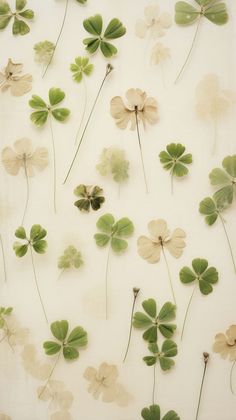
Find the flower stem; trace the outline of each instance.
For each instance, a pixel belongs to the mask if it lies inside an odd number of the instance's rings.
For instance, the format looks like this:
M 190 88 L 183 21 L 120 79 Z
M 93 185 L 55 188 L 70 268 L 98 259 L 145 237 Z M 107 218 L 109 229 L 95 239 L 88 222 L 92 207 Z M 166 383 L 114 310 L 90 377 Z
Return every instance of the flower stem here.
M 51 139 L 53 154 L 53 194 L 54 210 L 55 214 L 57 212 L 56 201 L 56 155 L 54 137 L 52 125 L 52 119 L 50 113 L 49 115 L 50 129 L 51 135 Z
M 226 228 L 225 223 L 223 219 L 223 218 L 219 212 L 219 215 L 224 231 L 226 237 L 230 252 L 231 256 L 234 269 L 235 275 L 236 273 L 236 266 L 233 253 L 230 241 Z
M 106 321 L 108 318 L 108 270 L 109 266 L 110 250 L 110 245 L 109 245 L 107 257 L 106 267 L 105 276 L 105 307 Z
M 173 170 L 171 172 L 171 192 L 172 196 L 174 192 L 173 183 L 174 179 Z
M 132 325 L 134 310 L 137 297 L 140 289 L 136 288 L 133 288 L 133 301 L 131 313 L 130 322 L 130 326 L 128 340 L 126 351 L 123 359 L 123 363 L 125 362 L 129 349 L 131 339 L 132 331 Z
M 81 136 L 73 158 L 66 176 L 64 180 L 63 184 L 65 184 L 69 176 L 75 161 L 79 151 L 81 145 L 88 126 L 92 115 L 99 97 L 104 84 L 108 75 L 109 75 L 113 68 L 109 63 L 106 68 L 106 72 L 99 89 L 90 112 L 88 118 Z
M 2 255 L 3 264 L 4 278 L 5 282 L 7 282 L 7 277 L 6 264 L 5 255 L 3 243 L 1 233 L 0 235 L 0 243 Z
M 152 403 L 154 406 L 155 402 L 155 398 L 156 382 L 156 363 L 154 364 L 153 375 L 153 383 L 152 398 Z
M 203 353 L 204 359 L 204 367 L 202 379 L 201 384 L 199 396 L 197 410 L 195 420 L 199 419 L 198 418 L 199 411 L 200 407 L 201 400 L 203 387 L 206 371 L 207 365 L 209 358 L 209 354 L 207 353 Z
M 82 81 L 84 88 L 84 95 L 85 99 L 84 100 L 84 104 L 82 116 L 79 127 L 77 131 L 75 141 L 75 146 L 77 143 L 78 138 L 84 119 L 87 106 L 87 87 L 86 83 L 84 79 L 84 76 L 83 78 L 83 83 Z
M 169 267 L 165 253 L 164 248 L 162 245 L 162 250 L 163 254 L 167 269 L 168 276 L 171 289 L 172 293 L 172 296 L 175 304 L 176 306 L 176 300 L 173 286 L 171 276 Z
M 30 251 L 31 259 L 33 270 L 35 283 L 37 291 L 40 301 L 44 314 L 47 323 L 48 323 L 48 319 L 47 316 L 43 302 L 39 288 L 36 273 L 35 266 L 33 256 L 32 248 L 31 244 L 29 245 Z
M 188 54 L 185 61 L 178 74 L 174 83 L 176 84 L 180 78 L 187 64 L 192 52 L 194 46 L 196 41 L 199 30 L 201 19 L 202 15 L 200 14 L 197 26 L 194 37 L 193 38 L 191 46 Z
M 138 111 L 137 107 L 135 107 L 135 111 L 136 127 L 138 139 L 140 152 L 141 159 L 142 165 L 143 175 L 145 184 L 146 192 L 147 193 L 148 193 L 148 189 L 146 176 L 144 162 L 143 158 L 141 142 L 140 135 L 138 120 Z
M 28 206 L 29 198 L 29 179 L 27 169 L 26 162 L 26 158 L 25 155 L 23 159 L 24 165 L 24 169 L 26 180 L 26 199 L 24 211 L 21 225 L 24 226 L 24 223 L 27 210 Z
M 191 303 L 195 292 L 197 287 L 197 285 L 195 285 L 195 286 L 192 293 L 188 304 L 187 307 L 185 314 L 183 325 L 181 333 L 181 340 L 182 342 L 185 326 L 186 322 L 188 313 L 190 306 Z
M 66 3 L 64 13 L 62 24 L 60 30 L 55 44 L 54 49 L 51 56 L 49 61 L 43 73 L 42 78 L 45 76 L 48 69 L 51 63 L 54 56 L 55 52 L 56 49 L 62 33 L 64 26 L 67 14 L 68 4 L 69 0 L 66 0 Z
M 233 383 L 233 377 L 232 379 L 233 370 L 235 366 L 236 360 L 234 360 L 234 363 L 233 361 L 232 366 L 230 372 L 230 387 L 232 394 L 234 394 Z
M 40 398 L 44 392 L 50 380 L 57 365 L 58 364 L 61 353 L 61 350 L 60 350 L 54 364 L 48 377 L 44 386 L 43 387 L 43 388 L 38 396 L 39 400 Z

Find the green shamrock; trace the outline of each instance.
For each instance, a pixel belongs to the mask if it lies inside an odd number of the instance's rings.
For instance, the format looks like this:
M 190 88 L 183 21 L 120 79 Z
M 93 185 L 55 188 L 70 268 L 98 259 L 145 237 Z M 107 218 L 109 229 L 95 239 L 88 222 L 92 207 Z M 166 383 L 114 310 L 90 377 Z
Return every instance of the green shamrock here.
M 125 159 L 125 154 L 124 150 L 112 146 L 108 148 L 104 148 L 100 157 L 100 160 L 96 167 L 101 176 L 106 176 L 110 174 L 112 175 L 114 181 L 118 183 L 125 182 L 129 176 L 128 172 L 129 168 L 129 161 Z
M 30 32 L 30 28 L 24 20 L 31 20 L 34 18 L 34 14 L 33 10 L 25 9 L 26 4 L 28 0 L 16 0 L 15 5 L 16 10 L 13 13 L 9 5 L 6 1 L 2 0 L 0 2 L 0 30 L 4 29 L 9 23 L 14 16 L 14 20 L 12 30 L 13 35 L 24 35 Z
M 228 156 L 223 159 L 222 164 L 224 169 L 218 168 L 213 169 L 209 175 L 210 181 L 212 185 L 220 188 L 214 195 L 217 202 L 223 204 L 221 205 L 228 204 L 232 204 L 234 196 L 236 192 L 236 155 L 231 155 L 233 156 Z
M 142 416 L 144 420 L 161 420 L 161 415 L 160 407 L 157 405 L 154 404 L 149 407 L 144 408 L 141 413 Z M 163 420 L 180 420 L 180 418 L 177 414 L 177 413 L 172 410 L 171 409 L 162 419 Z
M 79 358 L 79 353 L 78 348 L 85 347 L 87 344 L 87 332 L 80 326 L 75 327 L 68 336 L 69 325 L 67 320 L 60 321 L 56 321 L 52 323 L 50 327 L 52 334 L 58 341 L 47 341 L 43 343 L 43 346 L 46 354 L 51 356 L 62 352 L 65 359 L 68 360 L 73 360 Z
M 70 65 L 70 69 L 72 72 L 74 81 L 78 82 L 79 84 L 82 80 L 84 75 L 89 76 L 92 72 L 94 68 L 93 64 L 89 64 L 89 58 L 87 57 L 76 57 L 75 59 L 75 63 L 73 63 Z
M 116 222 L 112 214 L 106 214 L 98 219 L 96 226 L 103 233 L 98 233 L 94 235 L 96 243 L 99 247 L 103 247 L 110 243 L 112 249 L 115 253 L 119 253 L 124 251 L 127 249 L 128 245 L 127 241 L 121 238 L 124 237 L 129 237 L 133 233 L 134 229 L 133 223 L 126 217 L 122 218 Z
M 207 295 L 213 291 L 212 284 L 215 284 L 218 280 L 218 273 L 215 267 L 208 267 L 208 261 L 204 259 L 197 258 L 192 261 L 192 269 L 186 266 L 181 269 L 179 275 L 181 282 L 185 284 L 191 283 L 197 280 L 198 282 L 199 288 L 202 294 Z
M 193 6 L 185 1 L 178 1 L 175 5 L 175 21 L 178 25 L 187 26 L 193 23 L 198 22 L 195 34 L 191 45 L 190 50 L 184 63 L 180 70 L 175 82 L 177 82 L 181 75 L 191 55 L 197 36 L 201 22 L 203 17 L 207 18 L 209 21 L 217 25 L 222 25 L 227 23 L 228 19 L 228 14 L 225 2 L 219 2 L 216 0 L 195 0 L 199 7 L 197 8 Z
M 160 161 L 162 163 L 165 170 L 170 170 L 172 191 L 173 193 L 173 178 L 174 176 L 178 177 L 182 177 L 188 174 L 188 168 L 185 166 L 192 163 L 192 154 L 184 154 L 185 150 L 185 146 L 179 143 L 178 144 L 172 143 L 166 146 L 166 151 L 161 151 L 159 155 Z
M 108 40 L 116 39 L 123 36 L 126 32 L 126 28 L 125 28 L 120 20 L 116 18 L 112 19 L 108 25 L 103 35 L 102 34 L 103 24 L 103 20 L 101 15 L 97 14 L 97 15 L 87 18 L 89 19 L 84 20 L 83 25 L 86 31 L 93 35 L 93 37 L 86 38 L 82 41 L 86 46 L 86 50 L 91 54 L 95 53 L 100 46 L 102 54 L 106 57 L 111 57 L 117 53 L 117 49 L 114 45 L 107 41 Z
M 66 270 L 64 269 L 76 268 L 76 269 L 80 268 L 83 263 L 82 255 L 81 254 L 74 246 L 70 245 L 64 250 L 64 254 L 58 258 L 58 268 L 61 269 Z
M 150 298 L 142 303 L 142 306 L 145 312 L 136 312 L 133 318 L 133 327 L 140 329 L 145 329 L 145 331 L 142 338 L 150 343 L 157 341 L 157 335 L 158 329 L 165 338 L 170 338 L 174 333 L 177 325 L 168 323 L 174 319 L 175 319 L 175 315 L 176 307 L 170 302 L 166 302 L 162 307 L 159 313 L 157 315 L 157 305 L 155 300 Z
M 177 355 L 177 346 L 175 342 L 171 340 L 168 339 L 164 341 L 160 351 L 157 343 L 149 343 L 148 347 L 149 351 L 154 355 L 150 356 L 145 356 L 143 359 L 147 366 L 151 366 L 155 365 L 159 362 L 161 369 L 164 371 L 170 370 L 175 364 L 174 360 L 171 359 Z
M 32 108 L 38 110 L 30 114 L 31 121 L 38 127 L 43 126 L 46 122 L 49 116 L 52 115 L 57 121 L 63 122 L 67 119 L 70 113 L 70 110 L 66 108 L 59 108 L 57 105 L 62 102 L 65 97 L 65 93 L 61 89 L 53 87 L 49 91 L 49 105 L 40 97 L 36 95 L 33 95 L 31 101 L 30 99 L 29 104 Z
M 103 189 L 98 186 L 88 186 L 81 184 L 74 189 L 74 194 L 78 197 L 82 197 L 73 204 L 82 212 L 89 212 L 90 208 L 90 207 L 94 210 L 96 211 L 101 208 L 101 205 L 105 202 L 105 198 L 102 196 L 103 192 Z

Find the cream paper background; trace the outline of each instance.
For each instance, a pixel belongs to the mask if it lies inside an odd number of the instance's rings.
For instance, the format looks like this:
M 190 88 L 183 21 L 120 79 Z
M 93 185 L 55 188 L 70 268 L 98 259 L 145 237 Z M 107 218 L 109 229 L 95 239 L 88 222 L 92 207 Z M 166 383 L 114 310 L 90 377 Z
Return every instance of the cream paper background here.
M 30 137 L 36 145 L 47 146 L 52 157 L 49 126 L 39 130 L 30 123 L 28 101 L 34 92 L 45 98 L 50 87 L 59 87 L 67 93 L 63 105 L 71 109 L 71 116 L 67 124 L 53 123 L 56 144 L 58 172 L 58 215 L 53 214 L 52 191 L 52 160 L 47 169 L 30 180 L 30 200 L 26 221 L 26 228 L 37 222 L 48 230 L 48 250 L 44 256 L 34 255 L 41 290 L 50 320 L 68 319 L 71 326 L 81 325 L 88 331 L 89 341 L 87 349 L 81 351 L 79 360 L 68 364 L 61 360 L 53 378 L 62 380 L 75 396 L 71 412 L 75 420 L 138 420 L 143 407 L 151 404 L 153 369 L 146 366 L 141 359 L 148 352 L 139 331 L 134 331 L 127 363 L 121 365 L 128 333 L 133 286 L 139 286 L 141 290 L 136 309 L 140 308 L 143 299 L 154 296 L 160 305 L 171 298 L 164 260 L 155 265 L 149 265 L 137 255 L 136 241 L 139 235 L 147 233 L 147 223 L 152 219 L 165 218 L 171 230 L 179 226 L 187 232 L 187 245 L 181 258 L 177 261 L 168 255 L 178 304 L 177 319 L 178 330 L 174 338 L 180 347 L 175 369 L 165 374 L 158 369 L 156 399 L 164 413 L 173 408 L 183 420 L 194 420 L 203 367 L 202 352 L 207 351 L 211 353 L 204 389 L 199 420 L 235 420 L 236 398 L 230 393 L 229 384 L 230 363 L 211 351 L 215 334 L 225 330 L 235 322 L 235 303 L 236 281 L 221 224 L 208 227 L 197 210 L 200 200 L 214 192 L 207 177 L 211 169 L 220 165 L 223 157 L 235 153 L 235 109 L 219 123 L 217 153 L 212 157 L 213 125 L 198 120 L 195 113 L 195 87 L 204 75 L 212 72 L 218 74 L 222 87 L 235 90 L 235 30 L 236 14 L 234 0 L 227 1 L 230 17 L 229 23 L 221 28 L 204 20 L 190 63 L 180 82 L 174 86 L 173 81 L 186 56 L 196 26 L 181 28 L 174 23 L 161 41 L 171 49 L 172 57 L 164 66 L 166 89 L 162 83 L 160 68 L 150 65 L 149 60 L 152 42 L 138 39 L 134 33 L 135 21 L 142 16 L 147 0 L 88 0 L 87 7 L 82 7 L 73 0 L 69 2 L 67 21 L 53 62 L 45 78 L 41 79 L 41 67 L 34 61 L 33 44 L 44 39 L 55 41 L 60 27 L 65 5 L 63 0 L 29 0 L 26 5 L 35 11 L 35 21 L 30 24 L 31 32 L 26 36 L 12 37 L 10 26 L 0 33 L 1 56 L 0 63 L 3 68 L 10 56 L 14 61 L 24 63 L 24 71 L 33 75 L 33 90 L 28 94 L 16 99 L 8 93 L 0 95 L 0 114 L 1 148 L 22 137 Z M 17 259 L 12 249 L 15 229 L 20 225 L 25 197 L 25 181 L 23 175 L 12 177 L 1 167 L 1 204 L 7 215 L 0 220 L 7 256 L 8 282 L 4 284 L 2 273 L 0 287 L 1 305 L 11 305 L 22 325 L 30 328 L 30 341 L 36 345 L 41 359 L 47 361 L 41 344 L 51 336 L 45 323 L 33 283 L 30 258 Z M 82 20 L 99 12 L 106 22 L 117 16 L 127 28 L 127 35 L 115 41 L 120 53 L 111 61 L 115 69 L 107 81 L 91 121 L 78 159 L 67 184 L 61 185 L 72 156 L 75 134 L 81 117 L 84 97 L 83 86 L 73 83 L 69 67 L 75 57 L 84 53 L 82 41 L 87 35 L 83 29 Z M 36 389 L 39 383 L 26 373 L 21 365 L 20 350 L 13 354 L 6 344 L 0 344 L 0 409 L 14 420 L 43 420 L 49 418 L 47 404 L 37 400 Z M 161 121 L 141 134 L 150 192 L 145 195 L 136 134 L 128 130 L 122 131 L 117 128 L 109 112 L 110 99 L 117 95 L 123 96 L 129 87 L 139 87 L 158 100 Z M 134 222 L 135 232 L 129 243 L 128 251 L 122 256 L 112 255 L 109 276 L 109 321 L 104 321 L 104 278 L 107 253 L 105 249 L 98 249 L 93 238 L 98 217 L 110 211 L 116 218 L 127 216 Z M 130 406 L 124 408 L 94 400 L 87 390 L 83 372 L 88 365 L 97 367 L 103 360 L 118 365 L 120 374 L 119 380 L 133 396 Z M 194 257 L 203 257 L 219 270 L 220 279 L 211 295 L 204 297 L 198 292 L 193 300 L 183 342 L 179 343 L 183 317 L 192 288 L 181 284 L 178 277 L 179 269 L 191 263 Z M 116 184 L 98 174 L 95 167 L 102 149 L 114 145 L 124 148 L 130 163 L 130 177 L 119 198 Z M 170 195 L 170 178 L 160 165 L 158 154 L 169 142 L 179 142 L 185 145 L 188 152 L 192 152 L 194 161 L 187 178 L 175 182 L 174 196 Z M 100 211 L 82 215 L 74 206 L 73 190 L 79 183 L 101 185 L 104 189 L 106 201 Z M 83 254 L 85 265 L 77 272 L 69 272 L 58 279 L 57 258 L 68 244 L 75 244 Z M 105 71 L 106 60 L 100 53 L 91 58 L 95 68 L 94 74 L 87 80 L 89 103 L 89 109 Z M 235 204 L 225 213 L 233 247 L 236 255 Z M 174 0 L 160 0 L 155 2 L 174 17 Z M 236 372 L 233 381 L 236 388 Z

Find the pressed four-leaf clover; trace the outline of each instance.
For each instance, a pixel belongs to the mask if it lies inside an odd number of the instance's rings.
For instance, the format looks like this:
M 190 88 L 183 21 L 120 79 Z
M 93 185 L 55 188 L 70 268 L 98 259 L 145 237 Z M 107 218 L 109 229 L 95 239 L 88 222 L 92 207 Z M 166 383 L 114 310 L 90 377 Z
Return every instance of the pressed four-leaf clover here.
M 160 365 L 160 366 L 163 371 L 170 370 L 175 364 L 174 360 L 171 359 L 176 356 L 178 351 L 177 350 L 177 346 L 175 342 L 171 340 L 167 339 L 163 343 L 160 350 L 157 343 L 149 343 L 148 347 L 149 351 L 153 354 L 150 356 L 145 356 L 143 359 L 147 366 L 152 366 L 158 363 L 159 361 Z
M 204 259 L 197 258 L 192 261 L 192 269 L 186 266 L 181 269 L 179 274 L 181 282 L 186 284 L 191 283 L 197 280 L 199 285 L 199 288 L 202 294 L 207 295 L 213 291 L 212 285 L 218 281 L 218 273 L 215 267 L 208 267 L 208 261 Z
M 73 74 L 73 80 L 79 83 L 82 81 L 84 75 L 89 76 L 92 72 L 94 67 L 92 63 L 91 65 L 89 62 L 89 58 L 87 57 L 80 57 L 80 56 L 75 58 L 75 63 L 73 63 L 70 65 L 70 69 Z
M 142 411 L 141 414 L 143 419 L 146 420 L 161 420 L 161 414 L 160 407 L 157 405 L 154 404 L 149 407 L 145 407 Z M 163 416 L 162 420 L 180 420 L 180 418 L 177 414 L 177 413 L 172 410 L 170 411 L 168 411 L 164 417 Z
M 126 29 L 120 20 L 116 18 L 112 19 L 105 30 L 104 34 L 102 34 L 103 26 L 103 20 L 101 15 L 97 14 L 97 15 L 89 17 L 88 19 L 84 20 L 83 25 L 85 29 L 89 34 L 93 35 L 93 37 L 86 38 L 82 41 L 86 46 L 86 50 L 91 54 L 95 53 L 100 46 L 102 54 L 106 57 L 111 57 L 117 53 L 117 48 L 107 40 L 115 39 L 121 37 L 126 33 Z
M 101 205 L 104 203 L 105 199 L 102 195 L 103 193 L 103 189 L 98 186 L 94 186 L 81 184 L 75 188 L 74 193 L 77 197 L 81 198 L 75 202 L 74 205 L 82 212 L 89 212 L 90 208 L 90 206 L 93 210 L 97 211 L 96 210 L 100 209 Z
M 97 223 L 97 228 L 103 233 L 98 233 L 94 235 L 96 243 L 99 247 L 103 247 L 110 243 L 113 252 L 117 253 L 125 251 L 128 246 L 127 241 L 122 237 L 129 237 L 133 233 L 134 229 L 133 223 L 126 217 L 122 218 L 115 222 L 113 215 L 109 214 L 105 214 L 104 216 L 100 217 Z
M 223 169 L 219 168 L 213 169 L 209 175 L 210 181 L 212 185 L 220 188 L 214 195 L 217 202 L 223 205 L 226 204 L 232 204 L 234 197 L 236 193 L 236 155 L 231 155 L 233 156 L 228 156 L 223 159 L 222 163 Z
M 205 220 L 208 225 L 213 225 L 220 216 L 222 219 L 221 213 L 226 207 L 226 205 L 221 203 L 216 199 L 215 195 L 212 196 L 214 197 L 207 197 L 202 200 L 199 205 L 199 212 L 203 215 L 205 216 Z
M 145 329 L 143 336 L 144 340 L 151 342 L 157 342 L 157 335 L 158 329 L 165 338 L 170 338 L 174 333 L 176 329 L 176 325 L 169 322 L 175 319 L 175 315 L 176 307 L 170 302 L 166 302 L 162 307 L 159 313 L 157 313 L 157 305 L 155 300 L 150 298 L 150 299 L 144 301 L 142 304 L 145 313 L 141 312 L 136 312 L 133 318 L 133 327 L 140 329 Z
M 30 9 L 25 9 L 26 4 L 28 0 L 16 0 L 15 5 L 16 11 L 12 12 L 9 5 L 6 1 L 2 0 L 0 2 L 0 30 L 4 29 L 9 23 L 14 16 L 14 20 L 12 30 L 13 35 L 24 35 L 30 32 L 30 28 L 24 20 L 32 20 L 34 17 L 34 12 Z
M 72 245 L 69 245 L 64 251 L 63 255 L 59 257 L 58 262 L 58 268 L 62 269 L 63 270 L 72 268 L 76 268 L 76 269 L 80 268 L 83 263 L 83 261 L 81 253 Z
M 56 321 L 52 323 L 50 327 L 52 334 L 58 341 L 47 341 L 43 343 L 44 350 L 47 355 L 54 355 L 60 352 L 62 352 L 65 359 L 70 360 L 76 359 L 79 357 L 79 353 L 78 348 L 87 346 L 87 332 L 80 326 L 75 327 L 68 335 L 69 327 L 68 321 L 63 320 L 61 321 Z

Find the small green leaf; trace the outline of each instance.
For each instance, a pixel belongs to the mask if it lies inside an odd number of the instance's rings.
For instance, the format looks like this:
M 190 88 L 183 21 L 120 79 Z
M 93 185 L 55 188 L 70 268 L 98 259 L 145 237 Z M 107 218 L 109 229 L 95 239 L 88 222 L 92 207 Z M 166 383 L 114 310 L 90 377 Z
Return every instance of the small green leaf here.
M 195 8 L 191 5 L 184 1 L 178 1 L 175 5 L 175 22 L 180 25 L 187 25 L 192 23 L 196 21 L 200 14 L 200 12 Z
M 142 304 L 143 308 L 148 315 L 153 318 L 155 318 L 157 314 L 157 310 L 156 301 L 153 299 L 147 299 L 149 300 L 145 300 Z
M 119 238 L 113 237 L 111 239 L 111 246 L 114 252 L 119 253 L 125 251 L 127 249 L 128 245 L 127 241 L 124 240 Z
M 158 318 L 160 322 L 167 322 L 173 320 L 175 317 L 176 306 L 174 305 L 170 302 L 166 302 L 162 307 L 159 313 Z
M 26 5 L 27 1 L 28 0 L 16 0 L 16 10 L 19 11 L 23 10 Z
M 34 224 L 31 228 L 30 233 L 30 239 L 34 241 L 37 241 L 42 239 L 46 237 L 47 233 L 47 232 L 42 226 L 38 224 Z
M 29 105 L 34 109 L 46 109 L 47 107 L 47 106 L 43 99 L 37 95 L 32 95 L 32 97 L 30 101 L 29 100 Z
M 59 108 L 52 110 L 52 114 L 55 119 L 61 122 L 63 122 L 68 118 L 70 114 L 70 110 L 66 108 Z
M 170 411 L 164 416 L 162 420 L 180 420 L 180 418 L 177 413 L 172 410 Z
M 99 218 L 96 225 L 98 229 L 105 233 L 111 233 L 112 231 L 112 226 L 114 225 L 115 221 L 114 217 L 110 214 L 109 213 L 104 215 Z
M 91 34 L 100 36 L 102 31 L 103 23 L 102 16 L 98 14 L 93 16 L 92 16 L 85 20 L 83 22 L 84 29 Z
M 107 245 L 110 240 L 110 236 L 109 236 L 105 234 L 99 234 L 99 233 L 94 235 L 94 240 L 95 238 L 96 243 L 99 247 L 103 247 Z
M 9 4 L 3 0 L 1 0 L 0 5 L 0 15 L 8 15 L 6 14 L 11 13 L 11 10 Z
M 113 231 L 115 232 L 115 236 L 129 236 L 133 233 L 134 229 L 134 226 L 131 220 L 126 217 L 122 218 L 123 219 L 118 220 L 114 226 Z
M 158 359 L 154 356 L 146 356 L 144 357 L 143 358 L 143 359 L 147 366 L 152 366 L 156 364 L 157 360 Z
M 28 10 L 24 10 L 24 11 L 19 13 L 20 16 L 26 19 L 29 19 L 30 20 L 34 18 L 34 14 L 33 10 L 27 9 Z
M 115 39 L 123 36 L 126 32 L 126 28 L 125 28 L 120 20 L 116 18 L 113 18 L 108 25 L 104 34 L 104 37 L 108 39 Z
M 136 312 L 133 318 L 133 326 L 136 328 L 143 329 L 152 326 L 152 321 L 149 317 L 144 314 L 140 312 Z
M 201 201 L 199 205 L 199 212 L 204 215 L 205 215 L 205 220 L 208 225 L 213 225 L 217 219 L 219 215 L 219 209 L 217 209 L 216 204 L 212 198 L 208 197 L 207 197 Z
M 45 353 L 48 355 L 53 355 L 58 353 L 61 349 L 61 345 L 55 342 L 51 341 L 47 341 L 43 343 L 43 346 L 45 350 Z
M 196 280 L 196 275 L 189 267 L 185 266 L 180 271 L 179 276 L 182 283 L 187 284 L 192 282 Z
M 73 347 L 83 347 L 87 345 L 87 333 L 82 327 L 78 326 L 74 328 L 69 335 L 68 339 L 67 340 L 67 344 Z
M 157 326 L 153 326 L 149 328 L 143 333 L 143 338 L 144 340 L 149 342 L 150 343 L 155 343 L 157 340 Z
M 34 250 L 36 250 L 34 251 L 40 254 L 44 254 L 46 250 L 47 246 L 47 241 L 43 240 L 40 240 L 38 241 L 32 245 Z
M 14 20 L 12 31 L 14 35 L 24 35 L 30 32 L 30 28 L 23 20 L 19 20 L 15 15 Z
M 100 47 L 102 52 L 105 57 L 108 58 L 112 57 L 112 56 L 117 54 L 117 48 L 112 44 L 108 42 L 102 41 L 101 40 Z
M 26 245 L 22 245 L 18 242 L 16 242 L 13 244 L 13 248 L 17 257 L 22 257 L 27 253 L 28 249 L 28 244 Z
M 12 17 L 12 15 L 1 16 L 0 14 L 0 30 L 4 29 L 9 23 Z
M 69 326 L 68 321 L 64 320 L 60 321 L 56 321 L 51 324 L 50 328 L 53 335 L 56 338 L 60 341 L 63 342 L 66 338 L 68 331 Z
M 228 14 L 225 3 L 218 3 L 216 4 L 211 6 L 207 8 L 205 12 L 204 11 L 204 16 L 208 19 L 213 23 L 218 25 L 222 25 L 227 23 L 228 21 Z
M 167 338 L 171 338 L 173 335 L 176 329 L 176 325 L 174 324 L 160 324 L 159 326 L 159 330 L 164 337 Z
M 192 266 L 196 274 L 199 275 L 201 274 L 207 269 L 208 265 L 208 261 L 204 259 L 197 258 L 192 261 Z
M 222 165 L 225 170 L 231 177 L 236 178 L 236 155 L 231 155 L 233 156 L 228 156 L 223 159 L 222 164 Z
M 51 106 L 57 105 L 58 104 L 63 101 L 64 97 L 65 99 L 65 94 L 60 88 L 56 88 L 54 87 L 49 90 L 49 101 Z
M 212 286 L 211 285 L 211 284 L 206 281 L 202 279 L 200 279 L 199 282 L 199 287 L 202 294 L 206 295 L 210 294 L 213 290 Z
M 100 39 L 96 38 L 87 38 L 83 40 L 83 42 L 86 46 L 86 50 L 91 54 L 95 53 L 97 50 L 100 44 Z
M 175 363 L 172 359 L 165 357 L 160 357 L 159 360 L 161 369 L 164 371 L 170 370 L 175 364 Z
M 48 111 L 38 111 L 31 113 L 30 118 L 31 120 L 35 125 L 39 127 L 43 126 L 46 122 L 48 117 Z
M 79 357 L 79 353 L 78 350 L 73 347 L 66 346 L 64 347 L 63 348 L 63 354 L 65 359 L 68 360 L 74 360 L 78 358 Z
M 15 236 L 20 239 L 26 239 L 26 234 L 25 230 L 23 226 L 20 226 L 15 232 Z
M 153 405 L 148 408 L 144 408 L 141 413 L 142 416 L 144 420 L 161 420 L 161 418 L 160 407 L 157 405 Z

